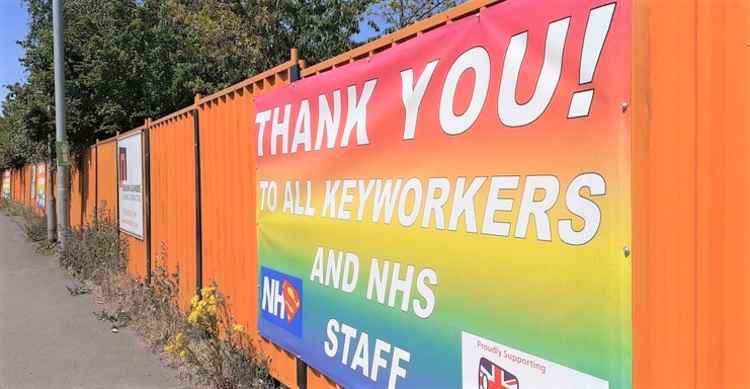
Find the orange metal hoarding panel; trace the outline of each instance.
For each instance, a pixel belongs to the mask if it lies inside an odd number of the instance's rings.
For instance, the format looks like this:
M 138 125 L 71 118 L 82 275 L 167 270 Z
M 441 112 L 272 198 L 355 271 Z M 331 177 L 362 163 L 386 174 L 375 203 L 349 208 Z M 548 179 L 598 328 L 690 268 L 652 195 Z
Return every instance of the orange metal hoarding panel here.
M 23 184 L 22 182 L 21 203 L 27 207 L 31 207 L 31 192 L 30 194 L 31 187 L 31 183 L 32 169 L 31 165 L 26 165 L 21 169 L 23 173 L 22 176 Z
M 252 102 L 250 93 L 244 89 L 216 99 L 209 103 L 201 105 L 200 115 L 201 171 L 203 218 L 202 222 L 203 246 L 203 284 L 207 286 L 216 282 L 225 295 L 229 296 L 232 307 L 239 320 L 255 327 L 256 274 L 254 191 L 255 164 L 252 149 L 251 118 L 249 111 Z
M 294 52 L 291 61 L 219 93 L 200 100 L 199 108 L 201 169 L 203 285 L 208 286 L 215 282 L 228 298 L 233 312 L 239 322 L 254 330 L 257 326 L 257 263 L 255 175 L 256 167 L 255 137 L 252 130 L 254 121 L 253 102 L 254 95 L 288 83 L 290 68 L 298 62 Z M 295 359 L 274 346 L 255 338 L 264 344 L 262 348 L 271 360 L 270 368 L 279 381 L 290 387 L 296 387 L 296 370 Z
M 98 209 L 105 213 L 105 216 L 116 222 L 117 214 L 117 181 L 116 168 L 117 148 L 116 141 L 113 140 L 97 144 L 96 160 L 97 158 L 96 180 Z
M 319 372 L 311 368 L 308 368 L 307 379 L 307 389 L 339 389 L 342 388 L 335 383 Z
M 129 273 L 135 278 L 142 281 L 146 279 L 147 273 L 146 244 L 144 240 L 135 237 L 129 234 L 121 232 L 120 234 L 127 243 L 128 269 Z
M 38 215 L 38 211 L 35 202 L 35 188 L 32 188 L 35 182 L 35 178 L 33 176 L 36 170 L 35 164 L 25 166 L 26 172 L 26 185 L 27 193 L 25 193 L 25 205 L 31 209 Z
M 26 186 L 26 173 L 24 168 L 20 168 L 16 170 L 18 183 L 16 186 L 16 201 L 20 203 L 24 203 L 24 195 L 27 189 Z
M 633 158 L 634 276 L 633 316 L 634 388 L 750 388 L 750 280 L 749 249 L 746 242 L 750 233 L 750 178 L 747 173 L 750 168 L 750 118 L 746 105 L 750 97 L 750 61 L 747 46 L 750 36 L 750 3 L 739 1 L 706 2 L 695 0 L 674 3 L 651 0 L 634 2 Z
M 26 167 L 21 167 L 12 171 L 12 200 L 20 204 L 25 205 L 26 203 L 25 199 L 27 195 L 26 172 Z
M 296 358 L 291 354 L 280 347 L 264 339 L 260 338 L 260 350 L 270 362 L 269 369 L 273 377 L 290 389 L 295 389 L 299 388 L 297 383 L 296 368 Z
M 26 168 L 18 168 L 18 179 L 19 183 L 18 187 L 18 195 L 17 193 L 19 203 L 24 204 L 25 194 L 27 193 L 26 174 Z
M 96 201 L 96 191 L 95 158 L 96 148 L 93 146 L 88 148 L 79 156 L 77 161 L 70 166 L 70 196 L 69 213 L 70 223 L 72 228 L 79 228 L 92 222 L 95 211 Z
M 151 212 L 151 245 L 152 267 L 160 266 L 172 273 L 179 272 L 179 304 L 184 309 L 188 309 L 190 299 L 195 293 L 196 224 L 195 219 L 196 200 L 195 195 L 195 169 L 193 115 L 188 112 L 164 121 L 158 121 L 150 127 L 150 154 L 151 188 L 150 192 Z
M 84 198 L 82 202 L 83 206 L 83 217 L 84 223 L 93 223 L 97 210 L 97 200 L 96 186 L 97 180 L 96 173 L 97 169 L 96 164 L 96 158 L 97 148 L 94 146 L 88 148 L 83 157 L 83 168 L 84 178 L 82 182 Z
M 69 215 L 70 227 L 74 229 L 80 228 L 84 223 L 84 199 L 85 195 L 84 182 L 87 181 L 81 161 L 77 163 L 73 163 L 70 168 L 70 192 Z
M 11 169 L 11 199 L 16 202 L 21 202 L 22 200 L 21 196 L 22 192 L 22 187 L 23 183 L 22 178 L 23 172 L 19 169 Z
M 750 387 L 750 307 L 750 248 L 746 245 L 750 233 L 750 137 L 750 113 L 746 107 L 750 97 L 750 49 L 750 3 L 736 0 L 714 3 L 697 1 L 696 105 L 698 110 L 696 117 L 696 183 L 698 190 L 696 196 L 696 223 L 698 227 L 696 245 L 696 289 L 697 293 L 696 310 L 696 387 L 711 387 L 720 376 L 722 387 L 732 388 Z
M 10 169 L 11 181 L 11 187 L 10 198 L 12 201 L 16 201 L 16 196 L 17 186 L 19 185 L 17 181 L 17 174 L 18 174 L 16 169 Z
M 30 205 L 30 199 L 31 173 L 31 166 L 29 165 L 22 167 L 22 177 L 23 183 L 22 185 L 23 189 L 21 195 L 22 200 L 21 203 L 27 207 L 31 206 Z
M 32 202 L 31 188 L 32 178 L 32 165 L 28 165 L 23 168 L 24 172 L 24 185 L 25 189 L 23 193 L 24 205 L 31 208 Z
M 23 205 L 26 205 L 27 189 L 28 191 L 27 184 L 27 170 L 25 166 L 18 169 L 19 173 L 18 178 L 20 183 L 18 187 L 19 190 L 18 195 L 18 202 Z

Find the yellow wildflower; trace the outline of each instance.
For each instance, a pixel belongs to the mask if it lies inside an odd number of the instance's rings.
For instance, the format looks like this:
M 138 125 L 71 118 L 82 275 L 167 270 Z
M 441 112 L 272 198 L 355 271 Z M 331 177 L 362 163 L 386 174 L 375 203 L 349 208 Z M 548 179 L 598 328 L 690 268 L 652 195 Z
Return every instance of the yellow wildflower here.
M 243 333 L 245 329 L 244 326 L 243 326 L 239 324 L 235 324 L 233 327 L 233 330 L 234 332 Z
M 196 325 L 198 321 L 199 317 L 199 313 L 197 310 L 193 310 L 189 315 L 188 318 L 188 322 L 193 325 Z
M 200 296 L 194 296 L 191 300 L 191 309 L 187 319 L 190 324 L 208 331 L 213 332 L 217 331 L 216 327 L 218 322 L 218 317 L 219 305 L 224 301 L 218 293 L 215 287 L 207 287 L 202 289 Z
M 213 295 L 216 290 L 216 288 L 214 287 L 204 287 L 201 292 L 205 299 L 206 295 L 207 296 Z
M 173 342 L 164 347 L 164 351 L 168 353 L 178 354 L 182 354 L 186 349 L 186 339 L 184 333 L 178 333 L 175 337 Z

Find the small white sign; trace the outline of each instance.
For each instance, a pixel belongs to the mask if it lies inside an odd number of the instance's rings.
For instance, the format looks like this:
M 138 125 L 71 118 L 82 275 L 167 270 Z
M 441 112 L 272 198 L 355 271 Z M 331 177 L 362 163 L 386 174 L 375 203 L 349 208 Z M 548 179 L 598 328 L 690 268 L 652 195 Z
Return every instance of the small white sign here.
M 466 332 L 462 332 L 462 375 L 463 389 L 489 389 L 493 388 L 522 389 L 609 389 L 608 382 L 592 376 L 566 367 L 518 350 Z
M 35 199 L 36 195 L 37 170 L 37 165 L 35 164 L 31 166 L 31 178 L 30 193 L 31 199 Z
M 119 180 L 118 187 L 119 209 L 119 226 L 120 230 L 131 234 L 143 240 L 144 232 L 143 172 L 142 165 L 143 160 L 142 145 L 142 135 L 139 133 L 118 141 L 118 170 Z
M 2 195 L 3 199 L 10 200 L 11 198 L 11 175 L 10 171 L 4 171 L 2 177 Z

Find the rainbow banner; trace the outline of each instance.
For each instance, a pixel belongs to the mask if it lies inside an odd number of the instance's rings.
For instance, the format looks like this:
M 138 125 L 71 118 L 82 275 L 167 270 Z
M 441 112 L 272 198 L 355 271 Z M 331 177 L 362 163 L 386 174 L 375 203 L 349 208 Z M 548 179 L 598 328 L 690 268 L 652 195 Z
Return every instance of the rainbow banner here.
M 35 173 L 36 176 L 34 185 L 33 185 L 35 193 L 36 204 L 37 208 L 44 209 L 46 206 L 46 193 L 47 171 L 45 162 L 36 164 Z
M 581 0 L 540 3 L 529 0 L 508 0 L 362 59 L 259 96 L 254 105 L 258 163 L 259 330 L 262 335 L 285 348 L 347 388 L 590 388 L 631 388 L 631 276 L 630 122 L 631 14 L 629 1 L 607 2 Z

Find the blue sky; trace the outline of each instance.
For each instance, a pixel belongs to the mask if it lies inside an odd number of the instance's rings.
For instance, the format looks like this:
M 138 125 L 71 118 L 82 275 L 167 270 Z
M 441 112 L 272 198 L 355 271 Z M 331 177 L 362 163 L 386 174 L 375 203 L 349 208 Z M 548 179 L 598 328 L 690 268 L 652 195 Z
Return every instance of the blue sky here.
M 22 68 L 18 60 L 24 51 L 15 43 L 25 36 L 27 29 L 27 13 L 20 0 L 0 0 L 0 85 L 2 85 L 0 92 L 0 101 L 4 99 L 7 93 L 7 89 L 3 86 L 23 80 L 25 76 Z
M 360 25 L 360 33 L 353 35 L 353 40 L 360 43 L 365 42 L 369 39 L 379 34 L 379 33 L 373 30 L 369 25 L 365 19 Z M 376 22 L 380 20 L 376 19 Z

